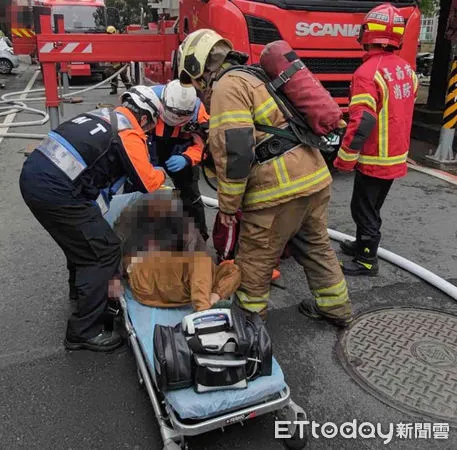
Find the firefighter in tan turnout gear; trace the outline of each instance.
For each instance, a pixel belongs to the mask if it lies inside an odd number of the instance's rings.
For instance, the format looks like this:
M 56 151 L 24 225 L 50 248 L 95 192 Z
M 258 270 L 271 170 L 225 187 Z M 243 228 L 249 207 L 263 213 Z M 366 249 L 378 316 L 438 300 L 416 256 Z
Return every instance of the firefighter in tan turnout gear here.
M 241 208 L 243 212 L 241 222 L 238 251 L 235 261 L 241 270 L 242 282 L 236 293 L 237 304 L 246 310 L 266 316 L 272 272 L 287 242 L 299 232 L 305 251 L 299 261 L 303 266 L 315 300 L 312 304 L 303 302 L 300 306 L 301 311 L 309 317 L 326 319 L 336 325 L 345 326 L 352 320 L 351 308 L 346 283 L 327 232 L 327 213 L 330 194 L 331 176 L 319 151 L 302 145 L 293 145 L 279 156 L 260 160 L 255 149 L 269 136 L 256 130 L 255 123 L 282 127 L 287 125 L 285 118 L 268 92 L 263 82 L 253 75 L 230 67 L 247 61 L 243 54 L 233 51 L 232 44 L 212 30 L 202 29 L 189 34 L 180 46 L 178 60 L 181 84 L 192 84 L 206 95 L 211 95 L 209 145 L 216 166 L 218 181 L 218 197 L 222 223 L 227 226 L 234 221 L 236 211 Z

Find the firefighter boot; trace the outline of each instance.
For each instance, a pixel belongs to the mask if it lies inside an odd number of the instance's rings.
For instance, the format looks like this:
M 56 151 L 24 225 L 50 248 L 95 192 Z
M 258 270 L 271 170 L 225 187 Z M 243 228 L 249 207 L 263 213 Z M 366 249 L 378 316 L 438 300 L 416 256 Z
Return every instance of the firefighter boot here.
M 353 320 L 352 315 L 347 317 L 337 317 L 326 313 L 320 310 L 315 303 L 310 303 L 306 301 L 302 301 L 299 305 L 299 312 L 304 315 L 312 319 L 319 320 L 325 320 L 329 323 L 337 327 L 341 328 L 345 328 L 349 327 Z
M 350 256 L 356 256 L 357 249 L 358 243 L 357 245 L 357 241 L 344 240 L 344 241 L 340 243 L 340 247 L 343 253 Z
M 342 263 L 342 270 L 345 275 L 352 276 L 377 276 L 379 272 L 377 253 L 377 249 L 379 244 L 379 240 L 368 240 L 362 238 L 359 245 L 357 247 L 356 253 L 352 261 Z

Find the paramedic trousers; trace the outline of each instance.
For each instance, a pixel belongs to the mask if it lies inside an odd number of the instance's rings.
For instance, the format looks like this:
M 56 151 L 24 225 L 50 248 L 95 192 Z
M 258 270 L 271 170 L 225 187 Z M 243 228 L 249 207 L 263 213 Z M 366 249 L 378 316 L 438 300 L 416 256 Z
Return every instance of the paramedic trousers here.
M 206 241 L 209 236 L 206 222 L 204 206 L 198 184 L 199 178 L 199 166 L 194 166 L 192 167 L 188 165 L 182 170 L 178 172 L 168 172 L 168 174 L 171 178 L 176 189 L 178 189 L 180 193 L 180 197 L 183 203 L 183 207 L 187 214 L 194 219 L 202 237 Z
M 331 247 L 327 229 L 327 215 L 331 192 L 331 188 L 327 187 L 321 191 L 306 197 L 297 198 L 280 205 L 256 211 L 244 212 L 241 220 L 238 252 L 234 262 L 241 268 L 241 285 L 236 294 L 240 305 L 248 310 L 265 314 L 268 303 L 272 271 L 288 242 L 295 258 L 303 268 L 318 308 L 327 314 L 339 318 L 351 317 L 351 307 L 346 284 L 341 268 L 334 251 Z
M 357 242 L 362 242 L 371 247 L 375 256 L 381 237 L 381 230 L 382 220 L 380 214 L 381 209 L 392 185 L 393 180 L 381 179 L 365 175 L 358 171 L 356 171 L 353 191 L 351 203 L 351 214 L 357 228 L 356 233 L 356 238 Z
M 98 207 L 89 202 L 66 206 L 58 206 L 47 203 L 28 199 L 27 191 L 23 191 L 23 198 L 35 217 L 62 249 L 67 259 L 67 266 L 70 272 L 70 283 L 74 282 L 75 291 L 77 295 L 76 304 L 76 310 L 68 320 L 67 333 L 67 338 L 73 341 L 83 341 L 94 337 L 100 333 L 107 319 L 108 293 L 108 283 L 118 271 L 121 257 L 120 248 L 120 241 L 109 225 L 103 218 Z

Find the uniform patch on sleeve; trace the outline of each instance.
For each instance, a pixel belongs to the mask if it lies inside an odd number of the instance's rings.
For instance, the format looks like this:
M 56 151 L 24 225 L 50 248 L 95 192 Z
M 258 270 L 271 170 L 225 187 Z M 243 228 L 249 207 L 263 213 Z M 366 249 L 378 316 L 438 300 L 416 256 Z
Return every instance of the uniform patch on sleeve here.
M 225 136 L 227 156 L 226 176 L 230 179 L 245 179 L 249 174 L 251 166 L 254 161 L 254 153 L 253 148 L 255 144 L 253 129 L 249 127 L 250 128 L 237 128 L 225 130 Z

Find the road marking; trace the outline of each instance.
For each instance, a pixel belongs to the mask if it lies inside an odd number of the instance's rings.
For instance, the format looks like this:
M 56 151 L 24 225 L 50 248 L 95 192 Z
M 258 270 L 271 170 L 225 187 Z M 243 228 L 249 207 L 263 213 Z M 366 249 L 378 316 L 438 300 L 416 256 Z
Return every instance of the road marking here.
M 27 84 L 26 87 L 23 92 L 18 99 L 19 100 L 23 100 L 26 98 L 28 93 L 32 88 L 40 72 L 40 70 L 36 70 Z M 17 112 L 14 112 L 7 115 L 3 123 L 4 125 L 8 125 L 14 122 Z M 7 133 L 9 127 L 0 127 L 0 131 L 4 132 L 2 133 Z M 3 142 L 4 136 L 0 136 L 0 144 Z

